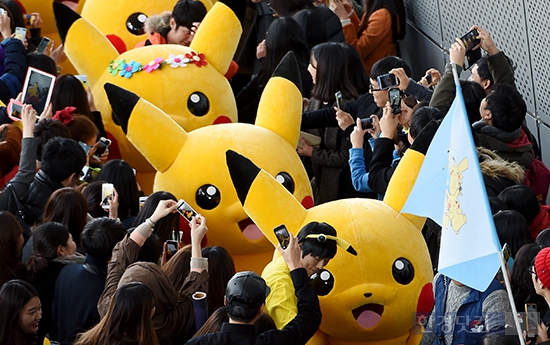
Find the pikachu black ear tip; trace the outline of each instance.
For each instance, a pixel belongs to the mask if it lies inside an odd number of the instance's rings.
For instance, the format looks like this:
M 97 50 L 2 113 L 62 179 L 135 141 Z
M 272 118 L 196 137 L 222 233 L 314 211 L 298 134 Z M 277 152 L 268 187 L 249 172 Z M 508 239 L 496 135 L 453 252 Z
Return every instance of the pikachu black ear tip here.
M 357 256 L 358 253 L 357 252 L 351 245 L 345 250 L 349 253 L 355 256 Z
M 281 77 L 291 81 L 301 92 L 301 85 L 300 68 L 295 56 L 294 52 L 289 51 L 281 60 L 273 72 L 272 77 Z
M 56 23 L 56 26 L 61 40 L 64 45 L 66 37 L 70 28 L 81 16 L 77 13 L 67 6 L 60 2 L 55 1 L 52 5 Z
M 110 83 L 105 83 L 104 88 L 111 106 L 113 112 L 113 116 L 116 120 L 115 122 L 121 127 L 125 134 L 127 134 L 128 124 L 129 120 L 134 109 L 140 97 L 136 94 Z
M 240 201 L 243 206 L 251 186 L 256 177 L 259 173 L 262 170 L 258 167 L 249 159 L 232 150 L 226 150 L 226 162 L 232 181 Z

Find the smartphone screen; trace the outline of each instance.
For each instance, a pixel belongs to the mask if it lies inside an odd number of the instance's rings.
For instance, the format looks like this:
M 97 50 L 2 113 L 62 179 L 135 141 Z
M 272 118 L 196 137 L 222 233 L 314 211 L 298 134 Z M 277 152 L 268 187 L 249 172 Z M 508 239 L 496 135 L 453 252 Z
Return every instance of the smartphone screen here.
M 44 52 L 50 43 L 52 41 L 47 37 L 43 37 L 36 50 L 37 53 L 44 53 Z
M 16 27 L 15 32 L 15 37 L 23 42 L 25 41 L 26 37 L 26 32 L 27 32 L 26 28 L 20 27 Z
M 467 51 L 469 51 L 476 46 L 480 44 L 480 40 L 476 38 L 478 36 L 478 32 L 475 28 L 463 36 L 461 38 Z
M 75 75 L 75 79 L 76 78 L 81 81 L 81 82 L 86 89 L 87 85 L 87 75 L 81 74 L 83 75 Z
M 399 89 L 395 88 L 394 89 L 390 89 L 388 92 L 389 101 L 392 109 L 392 114 L 395 115 L 401 113 L 401 94 Z
M 274 230 L 274 232 L 282 248 L 282 249 L 286 249 L 288 246 L 290 239 L 290 235 L 285 225 L 284 224 L 277 226 Z
M 113 199 L 114 191 L 114 185 L 110 183 L 103 183 L 102 186 L 102 203 L 101 205 L 103 209 L 108 210 L 110 205 L 110 201 Z
M 197 212 L 189 205 L 182 199 L 181 198 L 178 202 L 177 207 L 177 211 L 189 222 L 191 222 L 192 218 L 196 216 Z
M 14 118 L 21 119 L 22 105 L 22 104 L 14 102 L 12 102 L 11 105 L 11 114 L 12 118 Z
M 429 73 L 425 75 L 425 78 L 429 85 L 430 84 L 432 83 L 432 75 L 433 74 Z
M 342 93 L 339 91 L 335 93 L 336 105 L 338 108 L 342 109 L 343 104 L 343 100 Z
M 178 243 L 174 240 L 168 240 L 165 242 L 166 260 L 166 261 L 170 260 L 176 253 L 178 249 L 177 248 Z
M 398 86 L 399 84 L 397 77 L 393 74 L 384 74 L 377 77 L 378 84 L 380 89 L 389 89 L 395 86 Z
M 525 305 L 525 309 L 527 321 L 526 326 L 527 338 L 534 338 L 537 336 L 538 332 L 538 328 L 537 326 L 539 322 L 538 317 L 537 309 L 537 305 L 533 303 L 526 303 Z
M 99 141 L 99 145 L 97 147 L 95 152 L 93 156 L 94 159 L 99 160 L 102 154 L 103 155 L 105 153 L 106 149 L 110 146 L 111 142 L 110 140 L 103 137 L 101 137 Z

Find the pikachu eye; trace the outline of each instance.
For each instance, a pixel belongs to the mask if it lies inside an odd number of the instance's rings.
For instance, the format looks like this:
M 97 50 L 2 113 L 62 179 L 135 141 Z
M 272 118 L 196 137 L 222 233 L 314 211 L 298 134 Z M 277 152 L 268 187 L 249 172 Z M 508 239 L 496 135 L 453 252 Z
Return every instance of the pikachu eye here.
M 148 18 L 148 16 L 143 13 L 139 12 L 138 12 L 131 14 L 128 18 L 126 22 L 126 27 L 128 31 L 132 34 L 137 36 L 142 35 L 145 33 L 144 26 L 145 23 Z
M 219 190 L 213 185 L 209 184 L 205 184 L 199 188 L 196 193 L 196 201 L 197 205 L 203 209 L 208 210 L 213 209 L 218 206 L 221 200 L 221 194 Z
M 404 258 L 399 258 L 392 264 L 392 272 L 393 276 L 397 283 L 404 285 L 408 285 L 414 278 L 414 270 L 413 266 L 410 261 Z
M 187 104 L 188 108 L 193 115 L 200 117 L 206 115 L 209 111 L 209 101 L 207 97 L 202 93 L 197 91 L 193 93 L 189 96 Z
M 276 177 L 276 180 L 280 183 L 292 194 L 294 193 L 295 187 L 294 182 L 292 178 L 288 173 L 284 172 L 280 172 Z

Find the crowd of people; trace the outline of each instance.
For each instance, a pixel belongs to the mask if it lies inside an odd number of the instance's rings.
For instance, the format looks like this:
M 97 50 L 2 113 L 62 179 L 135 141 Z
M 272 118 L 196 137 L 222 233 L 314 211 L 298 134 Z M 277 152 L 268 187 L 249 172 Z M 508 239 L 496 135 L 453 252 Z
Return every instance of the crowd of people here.
M 312 222 L 303 227 L 265 268 L 261 276 L 251 271 L 236 272 L 231 255 L 222 247 L 202 247 L 208 221 L 198 214 L 190 220 L 190 243 L 181 241 L 177 198 L 169 191 L 156 191 L 140 206 L 140 197 L 145 196 L 130 165 L 108 149 L 96 154 L 107 134 L 90 88 L 73 75 L 65 74 L 57 77 L 50 104 L 38 115 L 31 105 L 23 104 L 18 122 L 8 115 L 9 107 L 0 107 L 0 343 L 35 345 L 47 340 L 64 344 L 306 344 L 322 323 L 319 300 L 310 280 L 337 254 L 337 232 L 330 224 Z M 240 122 L 253 123 L 263 88 L 286 52 L 293 51 L 298 63 L 304 107 L 301 125 L 302 135 L 297 151 L 311 180 L 315 205 L 350 197 L 382 199 L 402 156 L 411 147 L 425 154 L 432 133 L 447 113 L 456 95 L 453 68 L 460 77 L 466 56 L 473 49 L 484 53 L 471 67 L 471 78 L 460 83 L 499 240 L 509 253 L 508 270 L 497 275 L 486 291 L 478 291 L 437 272 L 441 228 L 428 218 L 422 232 L 434 267 L 433 293 L 436 305 L 423 325 L 422 344 L 519 344 L 509 300 L 502 277 L 509 274 L 516 310 L 523 312 L 528 304 L 536 307 L 541 319 L 535 334 L 524 334 L 532 343 L 547 344 L 550 333 L 550 254 L 550 206 L 545 205 L 550 179 L 550 173 L 542 161 L 539 145 L 525 123 L 527 107 L 514 82 L 514 64 L 481 26 L 470 27 L 479 43 L 471 49 L 459 38 L 449 49 L 450 62 L 442 72 L 432 67 L 420 81 L 413 80 L 409 63 L 400 58 L 399 41 L 405 37 L 407 24 L 403 0 L 255 0 L 227 1 L 243 23 L 245 4 L 256 12 L 252 24 L 242 37 L 243 44 L 226 74 L 235 94 Z M 14 99 L 20 101 L 24 78 L 29 66 L 57 76 L 65 58 L 62 45 L 49 47 L 43 54 L 35 51 L 41 40 L 39 13 L 24 14 L 15 0 L 1 0 L 0 99 L 6 106 Z M 189 45 L 207 12 L 205 6 L 197 0 L 178 0 L 174 7 L 149 18 L 144 27 L 148 38 L 137 46 L 156 44 Z M 15 28 L 29 26 L 29 38 L 15 38 Z M 104 201 L 103 188 L 106 183 L 114 187 L 112 198 Z M 169 252 L 169 241 L 177 241 L 177 253 Z

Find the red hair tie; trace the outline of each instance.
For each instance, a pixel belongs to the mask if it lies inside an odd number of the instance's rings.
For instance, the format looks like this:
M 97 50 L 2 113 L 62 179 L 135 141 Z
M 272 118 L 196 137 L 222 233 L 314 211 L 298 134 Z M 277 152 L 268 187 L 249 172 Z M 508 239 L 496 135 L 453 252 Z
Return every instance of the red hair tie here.
M 56 111 L 55 115 L 52 118 L 61 122 L 66 126 L 71 126 L 74 121 L 74 119 L 72 115 L 75 111 L 77 107 L 68 106 L 64 108 L 64 109 Z

